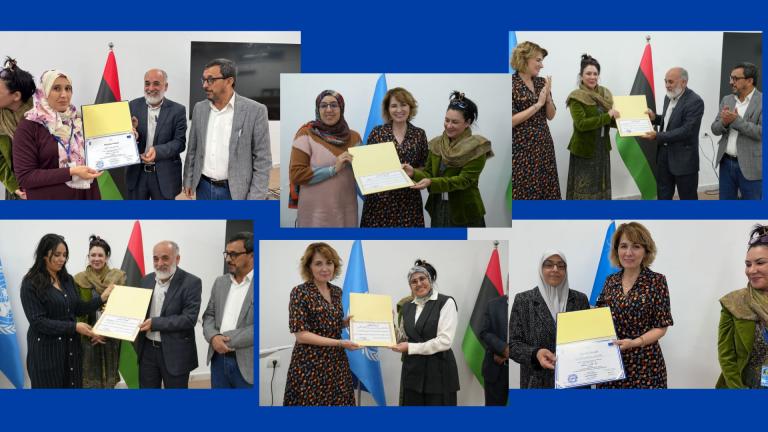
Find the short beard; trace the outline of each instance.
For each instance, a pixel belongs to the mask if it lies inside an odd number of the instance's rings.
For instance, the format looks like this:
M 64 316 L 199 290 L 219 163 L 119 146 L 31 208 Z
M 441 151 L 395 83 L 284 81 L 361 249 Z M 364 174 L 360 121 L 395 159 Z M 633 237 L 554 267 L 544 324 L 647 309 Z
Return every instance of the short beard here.
M 153 106 L 157 105 L 164 100 L 164 93 L 161 93 L 157 96 L 153 96 L 147 95 L 145 92 L 145 100 L 149 105 L 153 105 Z

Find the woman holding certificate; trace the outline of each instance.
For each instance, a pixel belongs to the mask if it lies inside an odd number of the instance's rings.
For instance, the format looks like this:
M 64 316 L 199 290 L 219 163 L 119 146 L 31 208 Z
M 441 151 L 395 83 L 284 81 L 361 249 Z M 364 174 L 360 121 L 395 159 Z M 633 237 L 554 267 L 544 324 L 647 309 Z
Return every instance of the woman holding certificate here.
M 400 87 L 388 90 L 383 99 L 382 112 L 386 124 L 374 127 L 367 139 L 367 144 L 393 142 L 401 162 L 416 167 L 423 167 L 426 163 L 428 152 L 426 135 L 423 129 L 413 126 L 410 121 L 417 113 L 417 104 L 411 93 Z M 420 190 L 406 188 L 365 195 L 360 226 L 365 227 L 424 227 L 423 204 Z
M 718 357 L 722 372 L 716 384 L 716 388 L 742 388 L 763 389 L 768 386 L 768 381 L 763 381 L 768 374 L 768 226 L 756 225 L 751 232 L 745 263 L 745 273 L 748 279 L 747 287 L 732 292 L 721 298 L 720 302 L 722 307 L 718 335 Z
M 590 305 L 585 294 L 569 288 L 567 272 L 567 261 L 563 252 L 556 250 L 548 250 L 543 253 L 539 262 L 539 286 L 515 296 L 510 316 L 509 335 L 510 358 L 520 364 L 520 389 L 540 388 L 549 389 L 554 388 L 555 347 L 556 343 L 556 321 L 558 313 L 589 309 Z
M 41 75 L 40 84 L 33 97 L 33 107 L 25 115 L 14 134 L 13 165 L 15 174 L 28 199 L 100 199 L 98 184 L 93 180 L 102 173 L 85 165 L 84 142 L 82 128 L 82 120 L 75 106 L 71 104 L 73 87 L 69 77 L 59 70 L 48 70 Z
M 11 140 L 19 123 L 26 112 L 32 108 L 32 97 L 36 89 L 34 79 L 30 73 L 19 68 L 14 59 L 7 57 L 4 66 L 0 71 L 0 180 L 6 188 L 6 199 L 26 199 L 26 194 L 20 187 L 12 169 L 12 161 Z
M 354 406 L 355 401 L 352 377 L 345 349 L 355 350 L 361 347 L 348 340 L 342 339 L 342 328 L 348 326 L 348 319 L 345 319 L 341 301 L 342 289 L 330 283 L 341 273 L 341 263 L 337 252 L 326 243 L 311 243 L 305 251 L 300 266 L 301 275 L 305 282 L 293 288 L 290 295 L 289 314 L 289 327 L 296 339 L 288 371 L 283 406 Z
M 413 300 L 402 306 L 402 324 L 399 330 L 402 342 L 391 348 L 396 352 L 403 353 L 401 377 L 402 393 L 402 405 L 430 405 L 457 406 L 457 392 L 459 388 L 458 371 L 454 355 L 451 348 L 455 335 L 458 319 L 457 305 L 452 297 L 438 293 L 435 284 L 437 273 L 433 266 L 423 260 L 417 260 L 407 274 Z
M 472 134 L 471 126 L 478 118 L 478 109 L 475 103 L 460 92 L 454 91 L 451 95 L 444 121 L 444 133 L 429 142 L 429 153 L 425 168 L 415 170 L 411 164 L 404 164 L 403 169 L 416 182 L 412 188 L 419 190 L 427 188 L 430 193 L 425 207 L 431 218 L 431 227 L 485 227 L 485 209 L 478 185 L 480 175 L 488 158 L 492 157 L 491 142 L 483 136 Z
M 596 304 L 597 307 L 610 307 L 620 350 L 626 375 L 625 379 L 596 385 L 600 388 L 635 388 L 650 389 L 667 388 L 667 374 L 664 358 L 658 341 L 664 336 L 669 326 L 673 325 L 670 307 L 668 286 L 664 275 L 651 271 L 649 267 L 655 259 L 656 246 L 647 228 L 635 222 L 621 224 L 616 230 L 611 240 L 610 261 L 622 270 L 607 277 Z
M 352 158 L 347 149 L 362 143 L 358 133 L 350 129 L 344 117 L 345 105 L 343 97 L 337 92 L 332 90 L 325 90 L 317 96 L 315 103 L 315 119 L 302 126 L 295 135 L 290 160 L 290 201 L 289 206 L 297 208 L 296 227 L 356 227 L 358 222 L 356 184 L 350 165 Z
M 84 271 L 76 274 L 73 279 L 82 301 L 87 302 L 100 295 L 112 285 L 125 285 L 126 275 L 124 271 L 110 268 L 108 262 L 111 255 L 111 249 L 108 243 L 99 236 L 91 235 L 89 240 L 88 265 Z M 83 388 L 113 388 L 121 380 L 118 371 L 121 340 L 99 337 L 95 341 L 90 338 L 82 337 L 83 365 Z M 98 318 L 97 311 L 92 313 L 79 316 L 78 321 L 94 326 Z
M 568 148 L 571 154 L 569 166 L 566 199 L 611 200 L 610 153 L 611 148 L 609 131 L 619 114 L 613 107 L 613 97 L 608 89 L 599 85 L 600 66 L 599 61 L 585 53 L 581 60 L 579 88 L 570 93 L 566 102 L 571 114 L 574 129 Z
M 72 277 L 67 271 L 65 266 L 68 259 L 68 247 L 62 236 L 55 234 L 46 234 L 40 241 L 35 252 L 35 262 L 23 279 L 20 292 L 23 309 L 29 323 L 29 329 L 27 335 L 27 370 L 30 377 L 32 388 L 82 388 L 82 358 L 81 343 L 78 334 L 98 341 L 99 337 L 93 333 L 91 326 L 83 322 L 77 322 L 76 316 L 94 312 L 106 302 L 112 290 L 110 285 L 101 294 L 86 302 L 80 299 Z

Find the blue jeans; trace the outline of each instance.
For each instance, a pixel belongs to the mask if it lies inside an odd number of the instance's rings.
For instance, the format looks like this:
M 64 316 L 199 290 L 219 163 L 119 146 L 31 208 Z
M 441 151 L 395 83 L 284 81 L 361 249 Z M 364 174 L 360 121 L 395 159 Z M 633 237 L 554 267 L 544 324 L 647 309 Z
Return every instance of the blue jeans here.
M 237 363 L 236 358 L 224 355 L 214 352 L 211 362 L 211 388 L 251 388 L 254 387 L 245 380 L 239 370 Z
M 721 159 L 719 173 L 719 200 L 735 200 L 739 199 L 746 200 L 762 200 L 762 180 L 747 180 L 743 175 L 740 169 L 737 159 L 724 155 Z
M 217 186 L 204 178 L 201 177 L 196 190 L 196 200 L 232 200 L 228 186 Z

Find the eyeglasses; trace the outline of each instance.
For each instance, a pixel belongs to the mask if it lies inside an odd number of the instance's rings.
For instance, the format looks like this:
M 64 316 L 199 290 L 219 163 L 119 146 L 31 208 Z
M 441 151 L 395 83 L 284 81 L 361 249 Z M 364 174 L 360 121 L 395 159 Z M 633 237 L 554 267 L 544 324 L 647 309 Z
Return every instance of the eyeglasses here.
M 739 77 L 731 75 L 729 78 L 730 78 L 730 81 L 736 82 L 743 79 L 746 79 L 746 77 Z
M 562 270 L 566 270 L 568 265 L 564 262 L 559 263 L 555 263 L 550 261 L 544 261 L 543 265 L 541 266 L 545 269 L 550 270 L 556 268 L 558 268 Z
M 340 105 L 337 103 L 322 103 L 319 105 L 319 109 L 321 110 L 325 110 L 330 108 L 331 110 L 335 110 L 340 108 Z
M 225 79 L 227 78 L 222 76 L 220 77 L 205 77 L 201 78 L 201 81 L 204 86 L 207 82 L 208 85 L 212 85 L 218 80 Z
M 234 252 L 224 251 L 223 253 L 224 259 L 227 259 L 227 257 L 231 258 L 233 260 L 242 255 L 250 253 L 248 251 L 238 252 Z

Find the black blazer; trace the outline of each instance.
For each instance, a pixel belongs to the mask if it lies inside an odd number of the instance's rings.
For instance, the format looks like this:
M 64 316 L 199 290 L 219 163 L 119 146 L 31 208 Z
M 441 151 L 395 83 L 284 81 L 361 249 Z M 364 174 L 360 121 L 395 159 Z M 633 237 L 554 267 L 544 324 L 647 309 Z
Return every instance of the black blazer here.
M 676 176 L 692 174 L 699 171 L 699 135 L 701 122 L 704 111 L 704 102 L 692 89 L 686 88 L 670 117 L 666 131 L 664 125 L 664 119 L 671 100 L 665 96 L 662 114 L 656 116 L 654 123 L 660 126 L 656 139 L 659 146 L 666 146 L 668 150 L 669 171 Z
M 150 317 L 148 308 L 147 317 L 152 319 L 151 330 L 160 332 L 162 340 L 161 346 L 166 368 L 173 375 L 183 375 L 198 367 L 198 361 L 194 330 L 200 309 L 202 285 L 199 278 L 181 269 L 177 268 L 167 292 L 163 303 L 160 316 Z M 140 363 L 147 339 L 144 334 L 139 334 L 134 344 L 135 349 Z M 141 282 L 141 287 L 153 290 L 156 284 L 154 272 L 144 277 Z
M 185 107 L 166 98 L 163 103 L 157 122 L 153 143 L 156 153 L 156 173 L 162 195 L 167 199 L 174 199 L 181 191 L 182 164 L 180 155 L 186 148 L 186 140 L 187 120 Z M 132 100 L 129 104 L 131 115 L 138 119 L 137 131 L 139 135 L 137 144 L 140 153 L 145 153 L 148 121 L 148 109 L 144 97 Z M 126 186 L 132 190 L 136 188 L 142 169 L 142 164 L 127 166 L 126 173 Z
M 29 329 L 27 333 L 27 369 L 30 377 L 32 388 L 82 388 L 82 358 L 80 337 L 76 332 L 76 316 L 83 315 L 96 311 L 103 303 L 98 295 L 89 302 L 82 302 L 71 277 L 61 279 L 61 292 L 50 284 L 38 294 L 26 277 L 22 282 L 20 293 L 23 309 L 29 323 Z
M 498 365 L 493 359 L 493 354 L 502 355 L 508 344 L 508 296 L 504 295 L 488 302 L 485 308 L 482 327 L 480 331 L 479 337 L 485 348 L 485 354 L 482 367 L 482 374 L 486 382 L 494 382 L 502 380 L 508 380 L 508 361 L 502 365 Z

